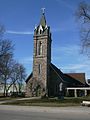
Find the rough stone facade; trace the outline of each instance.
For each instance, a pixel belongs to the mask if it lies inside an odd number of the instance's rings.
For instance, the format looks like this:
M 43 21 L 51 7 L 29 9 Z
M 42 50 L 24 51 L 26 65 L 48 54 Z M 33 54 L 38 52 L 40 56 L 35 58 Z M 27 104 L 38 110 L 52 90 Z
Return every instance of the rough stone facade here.
M 33 60 L 33 75 L 30 81 L 32 81 L 32 79 L 33 79 L 39 82 L 40 84 L 41 82 L 41 88 L 43 85 L 43 89 L 42 87 L 44 93 L 47 94 L 47 88 L 48 90 L 47 86 L 50 72 L 49 74 L 49 65 L 51 62 L 51 37 L 50 28 L 51 27 L 47 26 L 45 16 L 45 15 L 43 12 L 39 26 L 36 29 L 35 27 L 34 34 L 34 45 Z M 30 91 L 29 90 L 25 90 L 27 91 L 26 94 L 30 94 Z M 30 88 L 29 87 L 29 85 L 27 85 L 26 89 Z
M 33 96 L 32 93 L 32 88 L 31 90 L 30 85 L 32 80 L 32 76 L 27 83 L 26 86 L 26 91 L 25 96 L 28 97 L 32 97 Z

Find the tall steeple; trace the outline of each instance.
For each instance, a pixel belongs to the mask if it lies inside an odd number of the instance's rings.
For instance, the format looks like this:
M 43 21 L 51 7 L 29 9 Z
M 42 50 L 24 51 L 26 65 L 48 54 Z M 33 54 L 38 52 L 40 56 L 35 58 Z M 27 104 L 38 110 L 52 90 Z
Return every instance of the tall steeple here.
M 42 8 L 42 14 L 40 22 L 40 24 L 44 29 L 46 27 L 46 23 L 45 12 L 45 8 Z
M 34 33 L 34 46 L 33 61 L 33 77 L 35 80 L 40 82 L 41 84 L 42 82 L 41 88 L 44 88 L 42 89 L 45 93 L 49 94 L 47 93 L 48 89 L 48 85 L 49 75 L 50 73 L 49 72 L 50 66 L 49 68 L 51 61 L 51 35 L 50 28 L 51 27 L 47 26 L 46 21 L 44 8 L 43 7 L 41 17 L 39 25 L 35 28 Z
M 45 8 L 42 8 L 41 17 L 39 25 L 37 27 L 35 26 L 34 34 L 39 34 L 37 35 L 41 34 L 45 33 L 44 34 L 48 32 L 45 32 L 49 30 L 49 26 L 47 26 L 45 15 Z

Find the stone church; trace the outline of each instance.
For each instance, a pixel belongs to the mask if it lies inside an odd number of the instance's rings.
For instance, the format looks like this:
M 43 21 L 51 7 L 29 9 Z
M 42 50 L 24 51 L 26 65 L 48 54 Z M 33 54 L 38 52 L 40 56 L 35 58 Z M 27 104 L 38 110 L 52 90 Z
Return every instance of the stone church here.
M 36 27 L 35 27 L 33 39 L 34 43 L 33 54 L 33 70 L 31 74 L 30 74 L 26 80 L 26 95 L 27 97 L 32 96 L 40 96 L 47 95 L 49 97 L 59 96 L 62 90 L 65 95 L 65 88 L 68 87 L 77 87 L 84 86 L 86 85 L 85 78 L 85 73 L 70 73 L 66 74 L 64 73 L 52 63 L 51 62 L 51 46 L 52 40 L 51 35 L 50 26 L 48 26 L 46 22 L 45 14 L 43 11 L 42 13 L 39 25 Z

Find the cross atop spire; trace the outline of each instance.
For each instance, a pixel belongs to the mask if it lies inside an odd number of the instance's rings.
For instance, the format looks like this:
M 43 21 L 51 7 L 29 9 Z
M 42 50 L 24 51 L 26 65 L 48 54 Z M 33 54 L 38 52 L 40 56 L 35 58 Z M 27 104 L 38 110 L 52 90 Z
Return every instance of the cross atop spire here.
M 41 8 L 42 12 L 42 14 L 45 14 L 45 8 Z

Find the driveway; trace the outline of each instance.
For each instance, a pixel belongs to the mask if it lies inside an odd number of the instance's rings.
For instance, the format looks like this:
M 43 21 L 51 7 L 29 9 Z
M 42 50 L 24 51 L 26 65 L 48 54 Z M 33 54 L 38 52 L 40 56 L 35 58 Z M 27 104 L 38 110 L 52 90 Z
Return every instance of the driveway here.
M 0 105 L 0 120 L 6 120 L 4 119 L 9 120 L 90 120 L 90 108 L 88 107 L 38 107 L 34 106 L 36 107 L 32 106 L 12 106 L 4 105 Z

